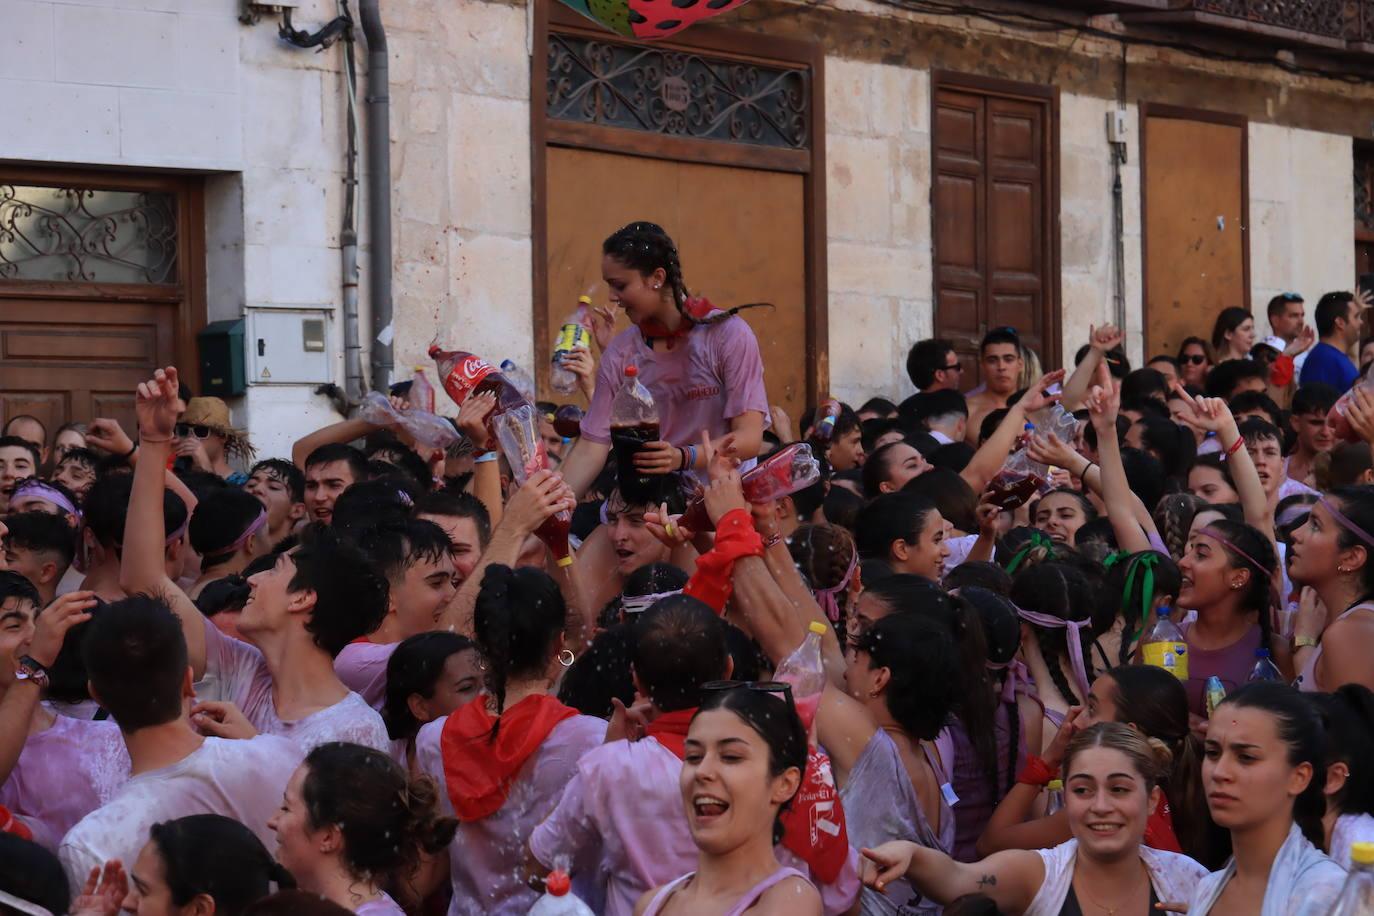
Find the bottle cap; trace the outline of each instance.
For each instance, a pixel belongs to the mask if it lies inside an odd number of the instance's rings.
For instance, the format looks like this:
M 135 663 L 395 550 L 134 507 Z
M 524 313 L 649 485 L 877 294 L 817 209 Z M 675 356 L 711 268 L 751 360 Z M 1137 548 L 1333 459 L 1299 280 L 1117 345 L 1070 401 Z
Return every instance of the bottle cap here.
M 1034 423 L 1030 422 L 1026 422 L 1023 427 L 1023 431 L 1034 431 L 1035 427 Z
M 1063 781 L 1060 779 L 1053 779 L 1047 784 L 1047 788 L 1051 791 L 1063 791 Z
M 560 897 L 565 896 L 569 892 L 571 884 L 569 875 L 565 872 L 561 871 L 553 871 L 546 877 L 546 890 L 551 896 Z
M 1265 648 L 1257 648 L 1254 654 L 1257 659 L 1262 658 L 1266 659 L 1270 657 L 1270 651 Z
M 1159 618 L 1167 618 L 1171 613 L 1171 608 L 1166 605 L 1159 607 L 1156 611 L 1156 613 Z
M 636 366 L 630 365 L 625 368 L 624 375 L 632 378 L 638 376 L 638 370 Z
M 824 635 L 828 628 L 827 626 L 819 621 L 812 621 L 808 628 L 811 633 L 815 633 L 819 635 Z
M 1374 865 L 1374 842 L 1358 842 L 1352 844 L 1350 848 L 1350 852 L 1352 863 L 1360 865 Z
M 587 295 L 579 296 L 578 301 L 580 304 L 591 305 L 593 301 L 591 297 Z

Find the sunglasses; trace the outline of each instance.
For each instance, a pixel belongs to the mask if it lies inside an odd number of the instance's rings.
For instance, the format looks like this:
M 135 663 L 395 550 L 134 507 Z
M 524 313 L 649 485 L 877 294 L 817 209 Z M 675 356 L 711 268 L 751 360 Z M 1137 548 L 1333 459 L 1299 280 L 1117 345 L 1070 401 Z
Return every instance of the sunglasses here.
M 1279 297 L 1288 302 L 1300 302 L 1304 301 L 1302 295 L 1292 292 L 1282 292 Z
M 956 363 L 940 367 L 940 370 L 945 371 L 962 371 L 963 365 L 957 362 Z
M 1206 362 L 1207 358 L 1204 354 L 1190 354 L 1181 356 L 1179 362 L 1182 364 L 1191 364 L 1200 365 Z
M 208 438 L 215 432 L 211 427 L 201 424 L 195 424 L 177 423 L 174 428 L 175 436 L 183 439 L 190 438 L 193 434 L 196 439 L 203 440 Z
M 785 700 L 789 706 L 796 710 L 791 685 L 785 682 L 773 681 L 756 681 L 720 680 L 704 683 L 700 689 L 704 692 L 720 692 L 738 689 L 744 689 L 771 694 Z

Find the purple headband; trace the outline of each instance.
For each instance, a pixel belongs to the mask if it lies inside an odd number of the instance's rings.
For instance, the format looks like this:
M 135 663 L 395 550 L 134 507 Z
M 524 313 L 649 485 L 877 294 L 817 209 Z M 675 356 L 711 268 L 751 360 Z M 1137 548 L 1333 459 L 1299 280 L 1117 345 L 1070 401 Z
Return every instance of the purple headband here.
M 217 555 L 229 553 L 236 550 L 255 534 L 264 527 L 267 521 L 267 515 L 265 507 L 242 534 L 233 543 L 213 552 Z
M 858 566 L 858 554 L 856 549 L 852 555 L 849 565 L 840 582 L 831 587 L 814 589 L 812 590 L 818 604 L 832 622 L 838 622 L 840 614 L 836 598 L 836 594 L 848 586 Z
M 1003 663 L 986 662 L 985 666 L 988 670 L 997 671 L 1008 670 L 1008 674 L 1003 683 L 1000 699 L 1002 703 L 1008 703 L 1015 702 L 1018 693 L 1034 693 L 1034 682 L 1025 663 L 1015 657 L 1011 661 Z
M 1032 624 L 1048 628 L 1064 628 L 1070 631 L 1066 639 L 1074 675 L 1085 702 L 1090 686 L 1085 667 L 1079 630 L 1092 624 L 1090 620 L 1067 620 L 1050 615 L 1026 610 L 1017 606 L 1016 610 L 1019 617 Z M 1058 663 L 1054 660 L 1046 659 L 1047 664 Z
M 1332 516 L 1336 522 L 1367 545 L 1374 548 L 1374 536 L 1357 525 L 1334 506 L 1324 495 L 1320 495 L 1317 500 Z
M 189 523 L 189 514 L 187 520 L 182 523 L 178 528 L 168 534 L 165 540 L 165 545 L 170 545 L 175 541 L 180 538 L 186 533 Z
M 1268 577 L 1272 577 L 1273 571 L 1245 552 L 1211 526 L 1207 526 L 1198 530 L 1198 534 L 1212 538 L 1245 560 L 1257 570 Z
M 82 515 L 79 509 L 61 492 L 47 483 L 36 478 L 29 478 L 16 486 L 12 494 L 11 499 L 29 495 L 53 504 L 74 518 L 80 520 Z

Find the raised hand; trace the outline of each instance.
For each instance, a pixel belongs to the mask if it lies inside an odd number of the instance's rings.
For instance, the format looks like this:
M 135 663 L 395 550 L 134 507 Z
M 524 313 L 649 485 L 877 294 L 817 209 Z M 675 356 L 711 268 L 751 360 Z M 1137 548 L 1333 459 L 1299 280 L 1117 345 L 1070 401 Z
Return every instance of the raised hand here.
M 169 366 L 164 369 L 157 369 L 152 380 L 140 383 L 137 387 L 135 408 L 138 421 L 140 439 L 146 441 L 171 441 L 178 416 L 185 410 L 185 405 L 179 396 L 178 373 L 177 368 Z
M 106 862 L 103 867 L 93 867 L 80 894 L 72 901 L 68 916 L 116 916 L 120 911 L 127 893 L 128 879 L 121 862 L 117 859 Z
M 737 509 L 749 510 L 749 505 L 744 497 L 738 471 L 732 471 L 712 479 L 706 489 L 704 499 L 708 517 L 717 525 L 726 514 Z
M 191 721 L 203 735 L 221 738 L 236 739 L 250 739 L 259 733 L 234 702 L 203 701 L 195 704 L 191 711 Z
M 656 510 L 646 511 L 643 516 L 646 527 L 655 538 L 671 549 L 694 539 L 695 533 L 681 526 L 679 522 L 682 516 L 670 514 L 665 502 Z
M 1045 465 L 1066 469 L 1072 464 L 1078 464 L 1075 460 L 1078 456 L 1071 446 L 1063 442 L 1051 431 L 1043 435 L 1039 434 L 1033 435 L 1027 445 L 1027 452 L 1031 458 Z
M 1185 422 L 1205 431 L 1215 432 L 1235 426 L 1235 421 L 1226 402 L 1221 398 L 1195 397 L 1188 394 L 1181 384 L 1175 380 L 1172 388 L 1180 397 L 1185 405 L 1182 412 Z
M 1309 325 L 1304 325 L 1295 340 L 1286 347 L 1284 352 L 1291 357 L 1295 357 L 1310 348 L 1316 341 L 1316 334 L 1314 328 Z
M 1109 324 L 1100 327 L 1090 326 L 1089 344 L 1093 349 L 1103 353 L 1111 350 L 1120 345 L 1124 339 L 1124 332 L 1113 325 Z
M 496 405 L 496 397 L 491 391 L 467 397 L 460 408 L 457 420 L 459 431 L 471 441 L 476 450 L 485 450 L 491 448 L 493 444 L 487 430 L 486 419 Z
M 122 456 L 130 453 L 134 445 L 132 440 L 116 420 L 107 418 L 96 418 L 89 424 L 86 434 L 87 445 L 96 447 L 112 455 Z
M 90 619 L 90 611 L 98 602 L 94 591 L 74 591 L 58 597 L 39 614 L 36 620 L 34 634 L 26 650 L 19 653 L 29 655 L 45 667 L 50 667 L 54 664 L 61 649 L 67 632 L 75 626 Z
M 1063 368 L 1044 374 L 1032 387 L 1027 390 L 1018 403 L 1023 407 L 1026 414 L 1033 413 L 1057 402 L 1060 398 L 1060 394 L 1049 394 L 1047 389 L 1062 382 L 1067 372 Z
M 1354 432 L 1367 442 L 1374 442 L 1374 396 L 1362 385 L 1357 384 L 1350 391 L 1345 407 L 1345 416 Z
M 594 393 L 596 364 L 590 350 L 579 346 L 562 357 L 560 365 L 574 374 L 577 379 L 577 385 L 582 392 L 590 401 Z
M 614 336 L 615 313 L 611 307 L 603 305 L 592 308 L 588 313 L 592 324 L 591 328 L 593 337 L 598 347 L 603 354 L 609 346 Z
M 1097 367 L 1094 379 L 1094 386 L 1088 397 L 1088 405 L 1090 422 L 1100 435 L 1110 431 L 1115 435 L 1116 422 L 1120 408 L 1120 389 L 1112 383 L 1109 369 L 1105 362 Z
M 538 470 L 526 482 L 513 493 L 505 508 L 502 523 L 514 526 L 517 532 L 526 535 L 531 534 L 540 527 L 546 519 L 560 511 L 566 510 L 570 511 L 576 508 L 576 497 L 558 473 L 548 470 Z

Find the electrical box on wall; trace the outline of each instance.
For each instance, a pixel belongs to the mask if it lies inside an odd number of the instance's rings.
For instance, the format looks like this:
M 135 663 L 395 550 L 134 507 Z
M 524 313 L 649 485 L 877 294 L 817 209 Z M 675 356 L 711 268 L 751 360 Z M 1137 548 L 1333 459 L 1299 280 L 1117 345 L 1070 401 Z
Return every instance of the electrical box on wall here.
M 250 384 L 321 384 L 333 381 L 333 369 L 329 343 L 331 311 L 323 309 L 295 309 L 266 308 L 248 310 L 246 344 Z
M 241 318 L 212 322 L 197 334 L 201 376 L 201 389 L 203 394 L 218 397 L 237 397 L 245 392 L 244 322 Z

